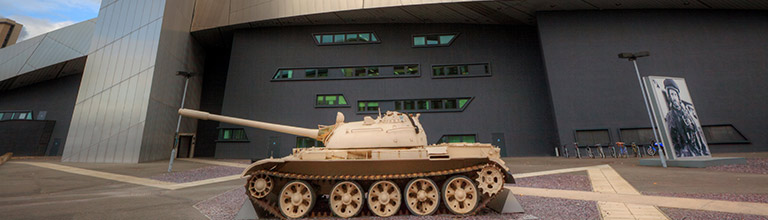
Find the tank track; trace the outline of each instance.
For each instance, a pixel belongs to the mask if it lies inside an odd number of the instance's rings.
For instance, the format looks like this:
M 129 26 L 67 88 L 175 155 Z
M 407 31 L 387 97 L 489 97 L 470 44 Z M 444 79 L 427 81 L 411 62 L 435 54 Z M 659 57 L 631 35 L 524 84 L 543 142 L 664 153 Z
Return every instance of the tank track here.
M 274 178 L 281 178 L 293 180 L 324 181 L 343 181 L 347 180 L 368 181 L 420 178 L 444 176 L 476 172 L 487 166 L 498 166 L 493 163 L 488 163 L 461 168 L 421 173 L 394 174 L 382 175 L 342 175 L 338 176 L 322 175 L 309 175 L 279 172 L 264 170 L 256 170 L 249 175 L 261 174 L 265 174 Z M 247 195 L 253 204 L 258 206 L 273 216 L 283 219 L 287 219 L 280 211 L 277 203 L 268 201 L 266 198 L 258 199 L 251 196 L 246 190 Z M 478 201 L 478 207 L 473 210 L 468 216 L 475 215 L 479 211 L 485 208 L 487 204 L 500 194 L 495 192 L 492 196 L 482 196 L 482 200 Z M 306 217 L 330 217 L 334 215 L 327 211 L 314 211 L 309 213 Z M 356 217 L 375 216 L 368 210 L 362 212 Z M 436 214 L 449 214 L 450 212 L 441 207 Z M 403 214 L 408 213 L 407 209 L 401 208 L 398 214 Z M 246 183 L 246 189 L 249 183 Z

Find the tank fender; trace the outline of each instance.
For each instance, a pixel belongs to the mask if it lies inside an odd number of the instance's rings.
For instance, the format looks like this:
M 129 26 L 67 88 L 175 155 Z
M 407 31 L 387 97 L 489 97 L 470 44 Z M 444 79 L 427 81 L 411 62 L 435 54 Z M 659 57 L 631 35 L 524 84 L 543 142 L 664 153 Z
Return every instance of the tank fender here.
M 255 170 L 269 170 L 276 166 L 282 165 L 285 161 L 284 159 L 280 158 L 271 158 L 267 159 L 263 159 L 255 162 L 250 165 L 246 168 L 244 170 L 241 175 L 241 178 L 245 177 Z

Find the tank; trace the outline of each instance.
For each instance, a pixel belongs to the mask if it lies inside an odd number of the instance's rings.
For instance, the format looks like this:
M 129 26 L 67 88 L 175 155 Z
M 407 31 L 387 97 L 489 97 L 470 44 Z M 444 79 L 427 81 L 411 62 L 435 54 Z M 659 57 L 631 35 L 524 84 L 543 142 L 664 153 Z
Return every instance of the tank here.
M 335 215 L 344 218 L 359 216 L 373 216 L 386 217 L 408 213 L 421 216 L 439 213 L 450 213 L 458 215 L 471 215 L 481 209 L 501 191 L 505 183 L 515 183 L 510 170 L 500 158 L 500 149 L 490 144 L 478 143 L 454 143 L 428 144 L 426 132 L 419 121 L 420 114 L 414 115 L 391 111 L 377 117 L 365 116 L 362 121 L 346 122 L 343 114 L 339 112 L 333 125 L 319 125 L 317 129 L 303 128 L 224 116 L 188 109 L 180 109 L 179 114 L 191 118 L 216 121 L 313 138 L 322 142 L 326 147 L 294 148 L 291 154 L 285 157 L 264 159 L 254 162 L 243 171 L 242 176 L 247 178 L 246 193 L 253 205 L 278 218 L 297 218 Z

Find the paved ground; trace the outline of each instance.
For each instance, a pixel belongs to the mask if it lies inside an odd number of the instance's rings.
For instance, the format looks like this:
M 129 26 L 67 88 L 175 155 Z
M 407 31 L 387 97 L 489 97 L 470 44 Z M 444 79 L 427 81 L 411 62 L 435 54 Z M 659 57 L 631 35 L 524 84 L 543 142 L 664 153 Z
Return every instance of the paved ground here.
M 691 203 L 713 201 L 720 206 L 737 205 L 768 205 L 768 175 L 757 173 L 740 173 L 729 168 L 726 172 L 712 169 L 639 167 L 636 159 L 572 159 L 537 157 L 533 158 L 509 158 L 505 160 L 522 183 L 512 189 L 528 194 L 519 198 L 529 212 L 524 215 L 495 215 L 487 213 L 479 218 L 512 218 L 523 219 L 537 217 L 544 219 L 573 219 L 575 213 L 600 212 L 596 215 L 579 216 L 579 220 L 599 217 L 610 219 L 605 210 L 616 209 L 656 211 L 672 219 L 768 219 L 768 214 L 748 215 L 713 211 L 718 207 L 693 207 L 704 211 L 693 211 L 689 208 L 681 209 L 680 201 Z M 223 202 L 210 201 L 240 201 L 221 197 L 226 192 L 242 186 L 244 180 L 231 175 L 208 180 L 183 183 L 155 182 L 149 178 L 164 174 L 167 167 L 167 161 L 138 164 L 108 164 L 60 163 L 55 158 L 47 160 L 35 159 L 14 159 L 0 166 L 0 214 L 6 219 L 208 219 L 212 212 L 201 213 L 205 205 L 213 204 L 224 210 L 232 208 L 222 206 Z M 176 161 L 173 171 L 193 173 L 197 170 L 218 170 L 210 167 L 229 165 L 233 167 L 243 167 L 242 161 L 227 160 L 212 164 L 201 161 Z M 715 156 L 739 156 L 753 158 L 768 158 L 768 153 L 751 153 L 747 154 L 719 154 Z M 667 204 L 668 208 L 653 208 L 659 204 Z M 639 207 L 635 207 L 636 203 L 649 203 Z M 743 201 L 751 203 L 737 203 L 728 201 Z M 687 201 L 678 197 L 693 198 Z M 559 212 L 555 208 L 565 208 Z M 642 201 L 625 201 L 633 199 Z

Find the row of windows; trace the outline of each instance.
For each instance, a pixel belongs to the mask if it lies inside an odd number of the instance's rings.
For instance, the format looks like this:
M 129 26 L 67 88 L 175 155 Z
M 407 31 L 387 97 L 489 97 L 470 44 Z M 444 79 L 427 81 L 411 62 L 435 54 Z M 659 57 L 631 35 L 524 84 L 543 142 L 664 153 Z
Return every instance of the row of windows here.
M 470 134 L 466 135 L 444 135 L 440 138 L 436 144 L 445 143 L 463 143 L 461 142 L 468 143 L 476 143 L 476 139 L 477 139 L 475 134 Z
M 413 47 L 427 47 L 448 46 L 451 44 L 458 34 L 432 34 L 428 35 L 413 35 Z
M 404 77 L 419 76 L 419 66 L 416 64 L 401 64 L 397 65 L 369 66 L 337 67 L 315 68 L 285 68 L 279 69 L 273 77 L 273 80 L 304 80 L 327 79 L 361 78 L 392 77 Z
M 0 121 L 3 120 L 33 120 L 32 111 L 18 111 L 14 112 L 0 112 Z
M 317 45 L 340 45 L 355 44 L 378 43 L 380 42 L 375 33 L 371 32 L 350 32 L 348 33 L 325 33 L 313 34 L 313 37 Z M 459 34 L 457 33 L 450 33 L 448 34 L 420 34 L 412 36 L 412 47 L 430 47 L 449 46 Z
M 373 43 L 378 43 L 379 41 L 375 34 L 372 32 L 360 32 L 356 33 L 337 33 L 317 34 L 313 34 L 317 45 L 322 45 L 352 44 Z
M 383 110 L 394 109 L 395 111 L 410 112 L 452 112 L 463 111 L 468 104 L 473 99 L 469 97 L 463 98 L 453 98 L 431 99 L 420 99 L 396 100 L 358 101 L 358 113 L 372 113 L 377 112 L 380 108 Z
M 316 102 L 316 106 L 319 107 L 327 107 L 344 106 L 348 106 L 347 102 L 344 96 L 342 95 L 317 95 Z
M 731 144 L 750 143 L 750 141 L 743 135 L 731 124 L 724 124 L 722 125 L 702 125 L 702 131 L 708 144 Z M 587 146 L 599 144 L 606 146 L 610 145 L 612 143 L 609 129 L 589 129 L 585 130 L 574 130 L 574 140 L 580 144 L 578 145 Z M 620 128 L 618 131 L 620 141 L 629 144 L 633 142 L 642 145 L 650 144 L 650 141 L 654 139 L 653 131 L 649 128 Z
M 218 141 L 248 141 L 248 139 L 243 128 L 220 128 L 219 131 Z
M 419 64 L 399 64 L 397 65 L 365 66 L 339 67 L 310 68 L 284 68 L 278 69 L 272 79 L 276 81 L 291 80 L 308 80 L 331 79 L 345 79 L 368 78 L 403 77 L 419 77 Z M 454 64 L 432 65 L 432 74 L 434 78 L 462 77 L 485 76 L 491 76 L 490 63 L 476 63 L 472 64 Z

